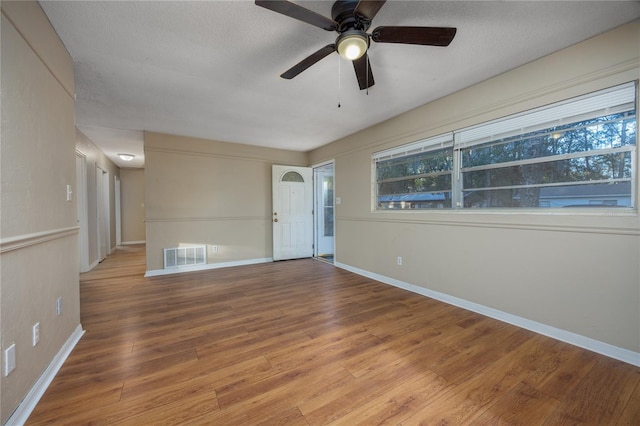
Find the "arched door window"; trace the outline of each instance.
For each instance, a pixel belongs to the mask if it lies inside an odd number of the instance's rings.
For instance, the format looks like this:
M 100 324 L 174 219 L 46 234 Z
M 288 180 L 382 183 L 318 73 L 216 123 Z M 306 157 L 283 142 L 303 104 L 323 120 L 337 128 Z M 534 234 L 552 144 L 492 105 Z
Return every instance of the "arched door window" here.
M 297 172 L 293 171 L 288 171 L 290 172 L 285 173 L 281 179 L 282 182 L 304 182 L 304 178 Z

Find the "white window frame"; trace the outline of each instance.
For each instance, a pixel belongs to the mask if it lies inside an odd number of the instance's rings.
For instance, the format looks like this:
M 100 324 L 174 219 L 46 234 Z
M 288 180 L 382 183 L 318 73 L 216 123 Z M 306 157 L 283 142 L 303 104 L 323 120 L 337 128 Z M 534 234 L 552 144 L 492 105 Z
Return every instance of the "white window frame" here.
M 377 176 L 377 163 L 384 161 L 399 158 L 406 157 L 417 154 L 424 153 L 449 148 L 452 150 L 452 155 L 456 153 L 453 152 L 453 132 L 447 133 L 431 137 L 390 149 L 382 151 L 376 152 L 372 155 L 374 188 L 374 210 L 390 210 L 388 209 L 379 209 L 379 198 L 378 194 L 379 182 Z M 432 176 L 447 174 L 451 174 L 451 180 L 454 181 L 454 166 L 448 173 L 439 172 L 427 173 Z M 406 179 L 417 178 L 420 176 L 407 176 Z M 444 191 L 434 191 L 439 193 Z M 418 209 L 423 211 L 428 209 Z M 451 191 L 450 188 L 446 193 Z
M 452 183 L 452 205 L 450 210 L 463 209 L 463 173 L 476 170 L 545 162 L 551 160 L 559 160 L 617 153 L 631 153 L 631 177 L 622 179 L 608 179 L 592 183 L 611 183 L 615 181 L 631 181 L 631 209 L 637 209 L 637 181 L 638 177 L 637 140 L 638 117 L 637 110 L 637 82 L 630 82 L 556 103 L 465 128 L 448 133 L 428 138 L 372 154 L 373 180 L 373 210 L 387 211 L 378 207 L 378 190 L 379 186 L 377 164 L 382 161 L 452 146 L 453 152 Z M 509 137 L 603 116 L 616 114 L 635 109 L 636 117 L 636 145 L 565 154 L 552 157 L 541 157 L 507 163 L 488 164 L 481 166 L 462 168 L 462 153 L 464 149 Z M 504 207 L 500 210 L 509 211 L 522 210 L 516 207 Z M 543 186 L 559 186 L 564 184 L 549 183 Z M 544 207 L 534 207 L 544 211 L 549 210 Z M 522 187 L 533 187 L 541 185 L 525 185 Z M 431 209 L 420 209 L 420 211 L 428 211 Z M 499 189 L 510 189 L 508 186 Z

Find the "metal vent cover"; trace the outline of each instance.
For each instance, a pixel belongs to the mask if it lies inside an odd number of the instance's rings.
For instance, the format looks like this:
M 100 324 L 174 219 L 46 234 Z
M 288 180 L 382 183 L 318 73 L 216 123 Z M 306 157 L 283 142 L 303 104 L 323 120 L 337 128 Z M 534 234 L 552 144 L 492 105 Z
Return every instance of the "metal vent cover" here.
M 200 265 L 206 264 L 206 248 L 205 244 L 200 246 L 179 247 L 173 248 L 164 248 L 164 269 L 178 268 L 187 266 Z

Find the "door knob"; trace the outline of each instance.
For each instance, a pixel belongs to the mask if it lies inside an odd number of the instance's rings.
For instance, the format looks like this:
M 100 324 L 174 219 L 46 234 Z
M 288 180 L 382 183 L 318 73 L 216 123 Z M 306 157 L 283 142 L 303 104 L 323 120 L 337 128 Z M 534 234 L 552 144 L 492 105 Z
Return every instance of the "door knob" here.
M 275 222 L 278 222 L 278 219 L 276 218 L 275 217 L 273 221 Z

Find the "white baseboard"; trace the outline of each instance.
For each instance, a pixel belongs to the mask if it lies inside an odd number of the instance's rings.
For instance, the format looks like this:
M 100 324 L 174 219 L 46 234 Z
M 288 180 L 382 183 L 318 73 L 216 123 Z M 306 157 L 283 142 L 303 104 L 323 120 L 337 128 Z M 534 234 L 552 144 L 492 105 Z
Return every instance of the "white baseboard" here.
M 46 369 L 31 388 L 25 397 L 7 421 L 5 426 L 15 426 L 24 425 L 59 370 L 71 352 L 85 332 L 79 324 L 55 356 Z
M 94 268 L 99 264 L 99 261 L 98 260 L 94 261 L 91 265 L 89 265 L 88 271 L 90 271 Z
M 257 259 L 251 259 L 236 261 L 216 263 L 172 268 L 168 269 L 152 270 L 147 270 L 144 277 L 149 277 L 167 275 L 188 272 L 208 270 L 228 267 L 239 266 L 273 262 L 273 258 L 259 258 Z
M 336 262 L 335 266 L 357 274 L 440 301 L 508 323 L 584 349 L 640 367 L 640 353 L 619 347 L 574 333 L 531 320 L 466 300 L 384 276 L 342 263 Z
M 142 244 L 146 244 L 146 240 L 142 240 L 138 241 L 125 241 L 121 242 L 121 245 L 131 245 Z

